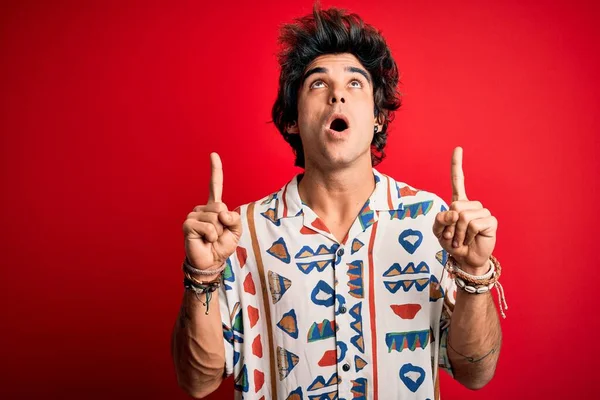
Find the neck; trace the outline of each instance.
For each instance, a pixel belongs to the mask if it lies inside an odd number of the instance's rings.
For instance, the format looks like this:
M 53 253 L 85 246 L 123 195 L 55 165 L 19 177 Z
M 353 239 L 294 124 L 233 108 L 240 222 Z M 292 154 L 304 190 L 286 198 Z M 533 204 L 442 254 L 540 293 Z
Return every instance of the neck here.
M 327 170 L 313 166 L 307 167 L 298 188 L 301 199 L 305 203 L 322 218 L 332 223 L 348 221 L 354 221 L 364 204 L 374 191 L 375 185 L 371 163 L 369 156 L 368 162 L 363 162 L 359 164 L 344 168 L 332 170 Z

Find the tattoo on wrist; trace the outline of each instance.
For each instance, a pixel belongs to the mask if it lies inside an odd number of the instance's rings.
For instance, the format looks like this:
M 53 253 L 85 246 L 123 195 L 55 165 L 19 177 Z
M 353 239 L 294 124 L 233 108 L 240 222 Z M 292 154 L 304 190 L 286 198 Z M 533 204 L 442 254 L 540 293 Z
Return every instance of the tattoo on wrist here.
M 454 351 L 457 354 L 462 357 L 470 363 L 477 363 L 483 360 L 492 354 L 496 353 L 497 349 L 498 348 L 493 348 L 484 355 L 478 358 L 473 357 L 464 355 L 459 352 L 451 346 L 449 339 L 447 342 L 448 347 Z

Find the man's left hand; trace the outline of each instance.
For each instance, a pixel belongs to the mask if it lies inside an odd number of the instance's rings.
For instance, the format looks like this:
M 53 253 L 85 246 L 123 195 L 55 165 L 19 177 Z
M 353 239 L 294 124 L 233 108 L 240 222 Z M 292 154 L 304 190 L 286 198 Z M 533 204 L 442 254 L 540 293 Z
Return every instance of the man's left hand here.
M 489 259 L 495 246 L 498 221 L 479 201 L 469 201 L 466 195 L 462 165 L 462 147 L 455 147 L 453 154 L 451 168 L 451 175 L 453 194 L 449 210 L 440 212 L 436 216 L 433 231 L 443 249 L 453 256 L 463 271 L 474 275 L 484 275 L 489 269 Z

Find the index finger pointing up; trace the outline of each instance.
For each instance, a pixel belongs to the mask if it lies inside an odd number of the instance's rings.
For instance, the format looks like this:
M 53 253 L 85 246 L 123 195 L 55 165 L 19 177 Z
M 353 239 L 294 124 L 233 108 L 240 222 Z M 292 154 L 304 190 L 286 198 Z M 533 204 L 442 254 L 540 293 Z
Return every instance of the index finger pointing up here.
M 452 201 L 463 200 L 468 200 L 466 194 L 464 182 L 464 175 L 462 167 L 463 151 L 462 147 L 456 147 L 453 153 L 451 165 L 452 195 Z
M 223 180 L 223 174 L 222 163 L 219 155 L 214 152 L 210 154 L 211 166 L 211 173 L 209 193 L 209 203 L 222 202 Z

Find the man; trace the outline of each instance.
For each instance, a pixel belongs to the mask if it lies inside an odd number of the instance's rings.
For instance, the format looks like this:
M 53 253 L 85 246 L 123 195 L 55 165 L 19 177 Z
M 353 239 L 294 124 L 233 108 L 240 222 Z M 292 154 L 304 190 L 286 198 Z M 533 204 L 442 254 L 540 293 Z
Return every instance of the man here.
M 183 226 L 187 259 L 184 264 L 185 289 L 180 316 L 173 333 L 173 354 L 179 385 L 192 396 L 200 398 L 216 390 L 225 376 L 234 375 L 236 398 L 255 399 L 345 399 L 439 398 L 438 365 L 447 370 L 464 386 L 478 390 L 493 377 L 500 347 L 501 329 L 489 289 L 496 284 L 499 264 L 490 261 L 496 238 L 497 221 L 480 202 L 467 200 L 462 172 L 462 148 L 455 149 L 451 168 L 453 200 L 449 207 L 439 196 L 396 181 L 372 168 L 382 159 L 388 125 L 400 102 L 397 90 L 398 69 L 382 36 L 358 17 L 336 9 L 316 10 L 282 29 L 280 90 L 273 111 L 273 121 L 296 153 L 296 164 L 306 169 L 277 192 L 232 212 L 221 201 L 223 174 L 219 156 L 211 153 L 212 173 L 209 202 L 192 210 Z M 446 267 L 456 273 L 456 280 L 463 288 L 458 290 Z

